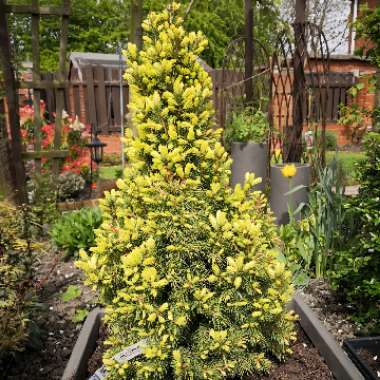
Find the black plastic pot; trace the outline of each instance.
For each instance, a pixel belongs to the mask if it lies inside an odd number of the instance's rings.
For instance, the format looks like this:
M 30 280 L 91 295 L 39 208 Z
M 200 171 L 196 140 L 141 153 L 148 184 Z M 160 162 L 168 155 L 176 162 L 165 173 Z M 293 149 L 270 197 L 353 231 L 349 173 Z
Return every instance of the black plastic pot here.
M 271 168 L 270 183 L 271 187 L 270 196 L 270 206 L 275 216 L 277 224 L 281 225 L 289 222 L 288 204 L 289 204 L 294 212 L 301 203 L 308 203 L 308 188 L 310 184 L 310 173 L 311 169 L 309 164 L 295 164 L 297 170 L 296 175 L 290 180 L 282 175 L 282 170 L 285 165 L 281 164 L 272 165 Z M 284 195 L 291 190 L 300 185 L 304 185 L 305 187 L 289 195 Z M 299 219 L 300 214 L 296 214 L 294 218 Z
M 353 361 L 365 377 L 365 379 L 370 380 L 379 380 L 379 375 L 373 371 L 365 360 L 361 357 L 359 353 L 361 349 L 367 350 L 373 357 L 378 356 L 380 362 L 380 337 L 368 337 L 366 338 L 361 338 L 345 340 L 343 346 L 346 350 Z
M 233 161 L 231 169 L 231 186 L 234 187 L 237 183 L 244 184 L 246 173 L 254 173 L 255 177 L 259 177 L 262 178 L 262 183 L 255 185 L 254 190 L 264 191 L 267 173 L 267 163 L 268 157 L 266 144 L 261 144 L 250 142 L 231 142 L 231 157 Z

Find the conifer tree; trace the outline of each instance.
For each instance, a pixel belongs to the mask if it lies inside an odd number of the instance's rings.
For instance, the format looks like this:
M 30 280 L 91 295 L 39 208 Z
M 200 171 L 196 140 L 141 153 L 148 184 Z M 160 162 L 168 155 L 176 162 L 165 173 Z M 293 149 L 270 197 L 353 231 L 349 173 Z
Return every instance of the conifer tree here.
M 89 253 L 81 252 L 81 258 L 77 264 L 86 274 L 88 283 L 98 290 L 106 307 L 105 320 L 110 332 L 109 343 L 111 347 L 103 357 L 111 379 L 220 379 L 266 371 L 270 365 L 270 357 L 284 358 L 293 337 L 293 315 L 286 310 L 286 304 L 292 297 L 291 275 L 277 258 L 276 247 L 277 238 L 272 216 L 266 212 L 266 199 L 262 193 L 250 190 L 258 180 L 250 175 L 243 186 L 229 187 L 230 161 L 220 142 L 220 131 L 214 129 L 211 80 L 197 59 L 207 43 L 201 33 L 185 33 L 178 3 L 173 3 L 162 13 L 151 13 L 144 24 L 143 50 L 138 53 L 135 45 L 129 45 L 127 53 L 128 67 L 125 77 L 128 81 L 132 95 L 131 111 L 138 136 L 127 133 L 127 154 L 130 164 L 115 190 L 108 193 L 102 203 L 104 221 L 97 233 L 96 245 Z M 146 341 L 142 355 L 125 364 L 118 364 L 112 357 L 124 348 L 143 339 Z

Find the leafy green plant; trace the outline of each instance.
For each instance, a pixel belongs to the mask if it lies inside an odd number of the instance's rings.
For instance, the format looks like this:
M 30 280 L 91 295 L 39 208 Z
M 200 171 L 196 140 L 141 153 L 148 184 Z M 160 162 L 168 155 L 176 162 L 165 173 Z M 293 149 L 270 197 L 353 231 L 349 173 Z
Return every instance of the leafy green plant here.
M 60 200 L 63 200 L 75 197 L 85 188 L 85 179 L 81 175 L 68 171 L 61 174 L 58 178 L 58 196 Z
M 231 122 L 225 129 L 224 139 L 227 146 L 229 146 L 233 142 L 250 142 L 261 143 L 265 142 L 269 131 L 269 125 L 267 115 L 260 110 L 255 110 L 251 108 L 247 108 L 242 111 L 233 113 Z
M 292 270 L 296 279 L 300 275 L 302 280 L 307 276 L 314 276 L 317 278 L 326 278 L 328 270 L 332 268 L 335 251 L 341 248 L 342 244 L 341 234 L 344 225 L 345 211 L 345 204 L 344 187 L 342 183 L 342 176 L 336 161 L 335 160 L 327 167 L 318 169 L 318 179 L 309 194 L 309 203 L 299 206 L 294 212 L 289 208 L 290 221 L 288 225 L 280 227 L 280 234 L 283 243 L 283 247 L 282 251 Z M 292 213 L 299 213 L 300 211 L 305 218 L 299 222 L 292 217 Z M 295 188 L 287 193 L 289 195 L 304 186 L 300 186 Z M 297 283 L 301 282 L 298 278 Z
M 345 105 L 341 104 L 339 109 L 340 111 L 340 116 L 337 124 L 344 126 L 344 133 L 347 138 L 351 143 L 356 144 L 360 143 L 367 129 L 366 120 L 371 114 L 371 112 L 365 109 L 354 103 L 350 105 Z
M 34 286 L 35 274 L 35 251 L 39 248 L 32 241 L 29 231 L 29 220 L 28 209 L 16 208 L 9 204 L 0 201 L 0 359 L 8 354 L 24 350 L 26 343 L 30 341 L 34 325 L 33 322 L 33 311 L 36 306 L 36 295 Z
M 355 305 L 354 314 L 357 320 L 368 325 L 369 329 L 380 331 L 380 310 L 379 306 L 380 292 L 380 236 L 379 232 L 380 228 L 380 133 L 372 132 L 365 138 L 364 144 L 367 158 L 357 165 L 357 176 L 360 183 L 359 195 L 346 204 L 347 214 L 346 223 L 346 247 L 336 256 L 335 265 L 330 274 L 333 284 L 342 296 L 344 298 Z
M 29 204 L 29 211 L 31 232 L 33 232 L 37 237 L 46 235 L 47 227 L 58 217 L 57 202 L 57 186 L 55 183 L 53 178 L 50 173 L 44 173 L 38 174 L 34 173 L 27 183 L 28 198 Z
M 324 168 L 319 168 L 318 179 L 309 196 L 309 202 L 307 206 L 307 213 L 311 219 L 310 230 L 314 240 L 315 249 L 313 253 L 313 266 L 315 270 L 315 275 L 317 278 L 326 277 L 326 272 L 331 267 L 333 256 L 340 245 L 340 233 L 343 223 L 344 216 L 345 190 L 342 180 L 342 176 L 339 170 L 336 160 L 334 160 L 331 165 Z
M 286 306 L 292 295 L 291 275 L 279 258 L 275 248 L 278 240 L 272 216 L 266 212 L 266 198 L 259 192 L 250 192 L 252 185 L 258 181 L 250 174 L 243 186 L 229 187 L 231 162 L 220 141 L 221 132 L 213 129 L 212 88 L 211 79 L 199 63 L 197 58 L 207 44 L 201 33 L 185 33 L 179 13 L 179 5 L 174 3 L 162 14 L 151 13 L 143 25 L 145 32 L 143 49 L 139 54 L 135 45 L 129 44 L 127 56 L 128 67 L 126 76 L 132 92 L 130 107 L 134 126 L 138 132 L 135 137 L 129 132 L 126 139 L 127 155 L 131 166 L 117 183 L 119 189 L 107 193 L 102 205 L 104 221 L 96 233 L 96 245 L 88 253 L 81 251 L 77 265 L 86 273 L 86 282 L 98 290 L 106 307 L 105 320 L 110 332 L 110 348 L 102 359 L 112 379 L 223 379 L 243 376 L 268 370 L 273 357 L 284 359 L 293 336 L 293 315 Z M 145 338 L 142 355 L 121 366 L 112 358 L 118 351 Z
M 69 285 L 65 292 L 61 294 L 61 300 L 64 302 L 68 302 L 80 297 L 82 293 L 81 289 L 79 286 L 73 285 Z
M 75 323 L 79 323 L 83 322 L 86 318 L 88 316 L 89 312 L 87 309 L 76 309 L 75 312 L 74 317 L 73 315 L 72 321 Z
M 289 268 L 293 274 L 293 282 L 294 286 L 299 287 L 305 286 L 312 274 L 313 256 L 315 249 L 315 243 L 310 231 L 310 218 L 305 218 L 299 221 L 292 218 L 288 224 L 282 225 L 280 226 L 279 233 L 282 243 L 282 254 Z
M 62 215 L 53 226 L 50 233 L 53 241 L 56 246 L 65 250 L 67 255 L 70 256 L 74 255 L 81 249 L 88 249 L 94 245 L 95 239 L 95 230 L 101 225 L 102 217 L 99 208 L 83 208 L 80 210 L 67 213 Z

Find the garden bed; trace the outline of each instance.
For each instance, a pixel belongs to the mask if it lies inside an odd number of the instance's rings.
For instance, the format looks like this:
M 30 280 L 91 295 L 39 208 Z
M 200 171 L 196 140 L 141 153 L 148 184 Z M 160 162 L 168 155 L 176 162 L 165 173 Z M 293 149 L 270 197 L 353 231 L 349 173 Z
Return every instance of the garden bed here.
M 248 376 L 247 380 L 271 379 L 274 380 L 311 380 L 315 379 L 322 380 L 329 380 L 334 378 L 323 359 L 318 352 L 299 325 L 297 327 L 297 340 L 292 346 L 293 354 L 289 357 L 285 363 L 275 363 L 269 374 L 265 376 Z M 102 365 L 102 356 L 105 348 L 103 343 L 106 337 L 106 331 L 104 327 L 96 322 L 97 329 L 96 334 L 97 338 L 94 339 L 92 347 L 92 353 L 89 357 L 85 371 L 85 375 L 73 378 L 79 380 L 86 379 L 96 372 Z M 69 370 L 62 380 L 70 379 Z
M 52 250 L 50 250 L 40 257 L 40 263 L 37 271 L 37 275 L 40 299 L 36 311 L 35 321 L 39 331 L 37 335 L 38 337 L 35 347 L 28 346 L 25 351 L 17 354 L 0 363 L 0 378 L 6 380 L 60 380 L 66 364 L 70 357 L 73 347 L 83 324 L 74 321 L 74 316 L 77 310 L 91 308 L 94 301 L 94 294 L 88 287 L 84 286 L 81 277 L 81 271 L 74 266 L 73 261 L 62 261 L 62 257 Z M 69 301 L 62 301 L 62 295 L 70 285 L 80 288 L 81 295 Z
M 299 295 L 296 295 L 293 302 L 293 307 L 300 317 L 297 327 L 297 340 L 292 347 L 293 353 L 285 363 L 275 363 L 270 373 L 266 376 L 251 376 L 248 380 L 271 379 L 305 380 L 322 379 L 355 380 L 359 380 L 363 378 L 352 362 L 335 341 L 331 335 L 321 324 L 315 315 Z M 93 311 L 89 316 L 85 324 L 74 349 L 62 380 L 84 380 L 91 376 L 101 365 L 101 359 L 104 349 L 103 342 L 107 333 L 101 324 L 102 311 L 98 309 Z

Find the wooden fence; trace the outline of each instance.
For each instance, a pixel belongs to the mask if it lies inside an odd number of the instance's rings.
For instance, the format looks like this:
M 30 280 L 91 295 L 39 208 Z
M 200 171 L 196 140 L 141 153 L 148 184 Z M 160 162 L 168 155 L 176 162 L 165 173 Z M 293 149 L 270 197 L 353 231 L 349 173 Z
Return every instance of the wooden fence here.
M 65 109 L 72 115 L 78 115 L 82 122 L 95 125 L 100 133 L 105 134 L 120 131 L 121 122 L 119 73 L 118 69 L 96 66 L 88 66 L 83 69 L 83 80 L 79 80 L 75 74 L 70 80 L 69 84 L 65 89 Z M 241 98 L 244 92 L 243 73 L 224 72 L 220 69 L 215 69 L 210 73 L 213 83 L 213 102 L 216 112 L 215 116 L 217 125 L 223 127 L 226 122 L 226 117 L 231 108 L 232 97 Z M 324 89 L 324 93 L 327 98 L 327 115 L 326 119 L 328 123 L 336 123 L 339 117 L 339 105 L 349 103 L 349 96 L 347 91 L 356 81 L 353 73 L 332 73 L 327 73 L 328 84 Z M 286 113 L 291 114 L 291 106 L 287 109 L 278 103 L 276 97 L 291 97 L 291 85 L 289 82 L 284 89 L 278 89 L 273 95 L 274 112 L 275 120 L 286 117 Z M 47 89 L 42 92 L 41 97 L 46 103 L 48 113 L 55 112 L 55 89 Z M 126 114 L 129 97 L 128 85 L 124 80 L 123 84 L 124 106 L 124 114 Z M 305 115 L 311 115 L 311 119 L 319 112 L 314 100 L 309 111 L 309 105 L 305 105 Z M 313 76 L 308 74 L 306 80 L 312 90 Z M 54 74 L 44 74 L 43 79 L 51 80 L 55 78 Z
M 71 115 L 78 115 L 82 122 L 94 125 L 100 133 L 106 133 L 119 132 L 121 125 L 120 94 L 119 70 L 97 66 L 88 66 L 83 69 L 84 75 L 83 81 L 79 80 L 78 77 L 71 78 L 68 85 L 65 89 L 65 110 Z M 41 97 L 46 103 L 47 112 L 50 114 L 55 111 L 55 93 L 53 89 L 46 89 Z M 123 84 L 123 96 L 125 115 L 129 99 L 128 84 L 124 81 Z M 55 75 L 50 73 L 43 75 L 50 79 L 54 79 Z

